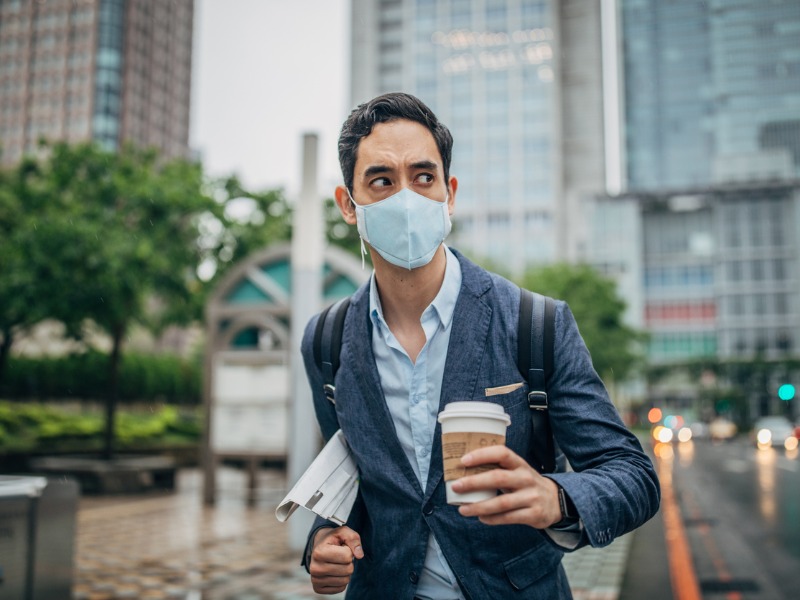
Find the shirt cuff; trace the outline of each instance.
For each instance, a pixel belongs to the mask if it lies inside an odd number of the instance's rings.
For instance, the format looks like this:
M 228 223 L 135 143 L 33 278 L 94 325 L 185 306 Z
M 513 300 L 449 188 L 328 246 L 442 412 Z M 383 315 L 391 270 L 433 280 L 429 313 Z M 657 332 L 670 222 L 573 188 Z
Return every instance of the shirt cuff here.
M 581 520 L 566 526 L 557 528 L 552 527 L 543 530 L 557 546 L 569 551 L 574 550 L 578 547 L 583 535 L 584 526 L 582 520 Z

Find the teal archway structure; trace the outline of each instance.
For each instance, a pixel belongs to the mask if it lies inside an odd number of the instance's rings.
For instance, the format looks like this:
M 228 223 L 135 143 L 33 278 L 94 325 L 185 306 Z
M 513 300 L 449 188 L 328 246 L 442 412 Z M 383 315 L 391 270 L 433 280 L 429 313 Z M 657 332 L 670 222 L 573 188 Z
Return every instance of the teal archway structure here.
M 215 502 L 217 466 L 222 459 L 241 460 L 249 466 L 249 501 L 255 502 L 255 476 L 257 465 L 263 460 L 283 460 L 287 458 L 291 380 L 290 345 L 292 325 L 305 327 L 305 323 L 293 324 L 291 316 L 292 273 L 290 244 L 279 244 L 254 253 L 233 267 L 216 287 L 205 307 L 207 343 L 204 373 L 205 434 L 203 447 L 204 501 L 208 504 Z M 321 275 L 323 300 L 320 308 L 352 293 L 368 279 L 369 273 L 362 270 L 360 260 L 337 247 L 327 247 Z

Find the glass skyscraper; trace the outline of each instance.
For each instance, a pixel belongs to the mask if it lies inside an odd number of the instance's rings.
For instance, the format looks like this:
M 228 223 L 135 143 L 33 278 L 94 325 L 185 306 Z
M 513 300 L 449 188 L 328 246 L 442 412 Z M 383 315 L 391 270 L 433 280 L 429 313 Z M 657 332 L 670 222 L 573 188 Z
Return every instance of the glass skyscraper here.
M 189 156 L 188 146 L 194 1 L 190 0 L 172 0 L 168 2 L 140 2 L 121 0 L 49 0 L 45 2 L 1 0 L 0 8 L 0 162 L 11 165 L 36 147 L 40 138 L 73 142 L 93 140 L 107 149 L 115 149 L 123 141 L 157 148 L 167 156 Z
M 700 358 L 747 359 L 758 356 L 771 360 L 796 355 L 800 342 L 800 308 L 795 300 L 800 286 L 798 275 L 798 180 L 800 176 L 800 2 L 781 0 L 617 0 L 623 66 L 624 164 L 626 168 L 627 195 L 605 199 L 595 207 L 595 216 L 627 209 L 628 219 L 639 219 L 642 237 L 636 260 L 620 251 L 605 260 L 627 275 L 626 281 L 639 280 L 638 293 L 632 285 L 633 304 L 642 308 L 633 319 L 650 332 L 649 357 L 653 363 L 680 363 Z M 587 259 L 603 256 L 602 244 L 614 229 L 595 233 Z
M 538 0 L 353 0 L 352 105 L 388 91 L 405 91 L 421 97 L 451 130 L 455 139 L 451 172 L 459 181 L 453 243 L 478 258 L 487 258 L 511 272 L 519 272 L 529 265 L 573 257 L 580 224 L 575 223 L 578 198 L 584 194 L 604 191 L 602 74 L 599 2 Z
M 625 82 L 624 88 L 627 179 L 629 189 L 676 189 L 748 181 L 800 179 L 800 3 L 795 0 L 619 0 L 621 13 Z

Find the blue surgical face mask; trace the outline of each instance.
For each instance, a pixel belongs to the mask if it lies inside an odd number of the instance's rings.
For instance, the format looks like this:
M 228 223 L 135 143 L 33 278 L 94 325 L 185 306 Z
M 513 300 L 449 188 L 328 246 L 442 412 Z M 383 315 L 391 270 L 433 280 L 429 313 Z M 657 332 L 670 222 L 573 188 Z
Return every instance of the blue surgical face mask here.
M 349 196 L 355 207 L 358 231 L 363 243 L 365 241 L 387 261 L 397 266 L 411 270 L 429 264 L 439 246 L 451 231 L 451 227 L 447 199 L 443 202 L 435 201 L 416 193 L 407 187 L 397 193 L 381 201 L 366 205 L 359 205 Z

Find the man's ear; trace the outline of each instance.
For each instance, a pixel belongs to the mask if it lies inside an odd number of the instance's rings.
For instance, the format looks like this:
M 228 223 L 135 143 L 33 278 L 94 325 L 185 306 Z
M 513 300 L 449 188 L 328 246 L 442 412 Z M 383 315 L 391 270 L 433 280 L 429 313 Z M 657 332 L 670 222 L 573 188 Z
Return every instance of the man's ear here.
M 337 205 L 342 215 L 344 221 L 348 224 L 352 225 L 356 224 L 356 220 L 355 209 L 345 186 L 341 185 L 336 187 L 334 197 Z
M 458 182 L 457 177 L 451 176 L 449 180 L 448 191 L 448 209 L 449 215 L 453 215 L 455 208 L 455 199 L 458 186 Z

